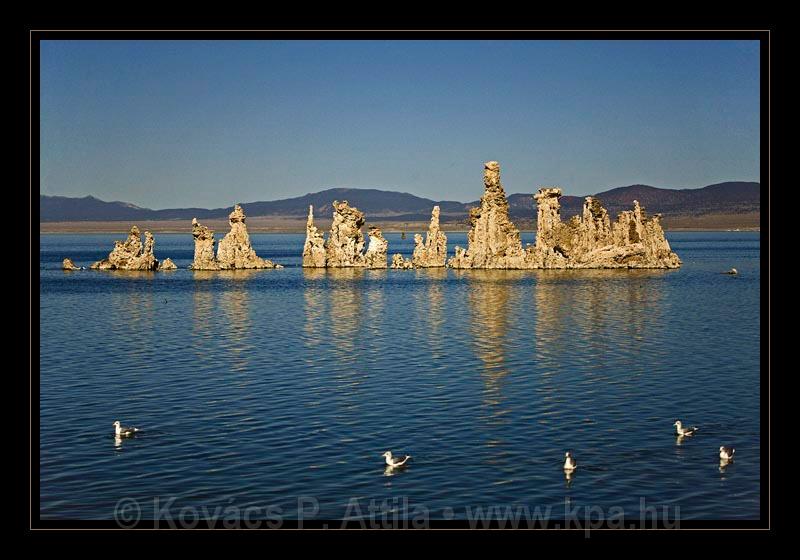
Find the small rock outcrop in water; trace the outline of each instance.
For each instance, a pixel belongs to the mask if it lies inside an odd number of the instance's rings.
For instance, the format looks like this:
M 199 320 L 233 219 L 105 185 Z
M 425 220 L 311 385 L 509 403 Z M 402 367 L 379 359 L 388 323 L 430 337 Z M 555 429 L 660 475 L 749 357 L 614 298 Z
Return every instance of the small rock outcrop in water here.
M 69 258 L 65 258 L 62 262 L 62 269 L 72 271 L 81 270 L 79 266 L 78 268 Z
M 216 260 L 214 252 L 214 232 L 207 227 L 200 224 L 195 217 L 192 221 L 192 233 L 195 245 L 194 258 L 193 262 L 189 268 L 195 270 L 219 270 L 219 265 Z
M 306 231 L 307 235 L 304 246 L 302 258 L 302 267 L 324 268 L 326 265 L 326 254 L 325 243 L 323 233 L 318 230 L 313 222 L 313 207 L 310 204 Z
M 151 233 L 147 231 L 144 232 L 144 243 L 142 243 L 138 227 L 133 225 L 126 242 L 115 241 L 115 247 L 107 258 L 93 263 L 90 268 L 102 270 L 156 270 L 159 264 L 153 253 L 154 239 Z
M 158 267 L 158 270 L 175 270 L 178 268 L 170 258 L 167 258 L 160 262 L 160 263 Z
M 401 253 L 395 253 L 392 258 L 391 269 L 410 269 L 415 268 L 411 260 L 405 260 Z
M 427 235 L 424 243 L 420 234 L 415 234 L 415 247 L 413 252 L 412 261 L 414 267 L 422 268 L 429 267 L 442 267 L 446 265 L 447 247 L 447 240 L 446 236 L 440 229 L 439 221 L 440 211 L 439 206 L 433 206 L 432 215 Z
M 369 235 L 370 241 L 364 258 L 367 268 L 387 268 L 387 261 L 388 241 L 382 235 L 381 229 L 374 226 L 369 229 Z
M 245 222 L 246 217 L 241 206 L 236 204 L 233 211 L 229 216 L 229 222 L 231 229 L 218 244 L 216 259 L 220 269 L 248 269 L 283 268 L 271 261 L 258 256 L 252 247 Z
M 508 218 L 508 204 L 499 177 L 499 163 L 492 161 L 485 164 L 484 176 L 485 190 L 480 207 L 471 209 L 467 249 L 455 247 L 455 255 L 447 264 L 454 268 L 525 269 L 536 268 L 679 268 L 682 261 L 672 252 L 660 224 L 660 213 L 647 218 L 636 200 L 633 210 L 621 212 L 616 222 L 611 222 L 607 212 L 596 198 L 586 197 L 581 216 L 575 216 L 565 223 L 560 220 L 560 205 L 561 189 L 554 187 L 541 188 L 534 196 L 537 206 L 537 229 L 536 244 L 523 249 L 518 230 Z

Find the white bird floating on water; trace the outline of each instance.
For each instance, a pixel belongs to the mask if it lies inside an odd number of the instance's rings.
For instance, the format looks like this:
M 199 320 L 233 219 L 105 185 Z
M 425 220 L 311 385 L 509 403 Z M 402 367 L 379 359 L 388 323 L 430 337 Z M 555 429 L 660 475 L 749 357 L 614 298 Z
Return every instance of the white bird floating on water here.
M 567 451 L 565 454 L 564 470 L 571 472 L 577 468 L 577 463 L 572 456 L 570 451 Z
M 727 461 L 732 459 L 735 452 L 735 449 L 731 447 L 721 446 L 719 449 L 720 453 L 719 455 L 720 459 Z
M 673 425 L 677 428 L 677 435 L 682 436 L 690 436 L 694 434 L 699 429 L 694 426 L 686 428 L 683 428 L 681 420 L 677 420 Z
M 732 268 L 728 271 L 724 272 L 724 274 L 733 275 L 737 275 L 738 273 L 739 272 L 735 269 L 737 268 Z
M 381 456 L 385 458 L 386 465 L 390 467 L 397 467 L 404 466 L 411 457 L 410 455 L 403 455 L 393 456 L 391 451 L 387 451 Z
M 140 430 L 135 427 L 122 426 L 118 420 L 113 423 L 115 430 L 115 435 L 119 437 L 129 437 L 133 435 Z

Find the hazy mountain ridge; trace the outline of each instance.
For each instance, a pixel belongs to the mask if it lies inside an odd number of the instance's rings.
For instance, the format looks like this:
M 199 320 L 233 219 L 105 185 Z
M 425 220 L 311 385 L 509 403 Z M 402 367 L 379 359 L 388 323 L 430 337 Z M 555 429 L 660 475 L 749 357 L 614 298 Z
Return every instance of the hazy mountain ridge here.
M 432 205 L 440 205 L 443 221 L 458 221 L 466 219 L 470 207 L 479 205 L 479 201 L 464 203 L 453 201 L 436 201 L 401 192 L 372 189 L 333 188 L 301 196 L 273 201 L 241 202 L 248 216 L 274 216 L 302 218 L 307 215 L 309 205 L 313 205 L 315 216 L 328 216 L 331 212 L 331 203 L 335 200 L 346 200 L 366 213 L 368 219 L 375 218 L 391 221 L 429 220 Z M 760 182 L 726 182 L 695 189 L 666 189 L 644 185 L 634 185 L 610 189 L 596 194 L 613 218 L 622 210 L 631 208 L 633 200 L 638 200 L 647 211 L 661 213 L 667 216 L 687 216 L 714 213 L 735 214 L 760 211 Z M 234 206 L 213 209 L 185 208 L 154 210 L 119 201 L 107 202 L 88 195 L 80 198 L 40 195 L 40 222 L 119 221 L 152 220 L 180 220 L 226 218 Z M 534 219 L 537 212 L 531 193 L 518 193 L 508 196 L 511 217 L 519 219 Z M 581 212 L 584 197 L 563 195 L 561 215 L 564 220 Z

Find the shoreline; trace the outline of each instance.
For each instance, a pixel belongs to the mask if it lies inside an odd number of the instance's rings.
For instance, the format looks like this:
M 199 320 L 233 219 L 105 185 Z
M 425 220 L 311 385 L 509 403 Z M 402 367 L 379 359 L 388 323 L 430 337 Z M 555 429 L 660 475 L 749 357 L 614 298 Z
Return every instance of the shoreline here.
M 154 234 L 177 233 L 191 235 L 192 228 L 190 220 L 143 220 L 133 222 L 121 221 L 49 222 L 40 222 L 39 234 L 127 234 L 133 225 L 137 225 L 141 231 L 149 231 Z M 662 222 L 663 231 L 760 231 L 760 213 L 736 214 L 712 214 L 696 216 L 685 216 L 665 217 Z M 265 216 L 247 217 L 248 233 L 306 234 L 306 219 Z M 386 220 L 378 217 L 372 220 L 368 219 L 364 228 L 365 233 L 370 226 L 377 226 L 385 233 L 405 233 L 413 239 L 414 234 L 427 232 L 429 221 L 401 222 Z M 222 219 L 201 220 L 202 225 L 207 226 L 220 238 L 230 230 L 229 221 Z M 464 222 L 443 222 L 440 229 L 446 233 L 467 233 L 470 227 Z M 530 220 L 518 220 L 516 225 L 521 233 L 536 232 L 535 222 Z M 315 224 L 322 232 L 330 231 L 331 218 L 315 220 Z
M 40 229 L 39 235 L 76 235 L 109 234 L 128 235 L 129 229 L 90 230 L 48 231 Z M 664 228 L 664 232 L 729 232 L 733 233 L 754 232 L 760 232 L 760 228 L 734 228 L 736 229 L 720 228 L 682 227 L 684 228 Z M 305 234 L 305 231 L 293 230 L 263 230 L 254 228 L 249 230 L 249 234 L 274 234 L 278 235 L 287 234 Z M 156 234 L 184 234 L 191 235 L 191 231 L 167 230 L 152 230 L 151 233 Z M 463 229 L 444 230 L 447 233 L 462 233 L 467 234 L 469 230 Z M 383 233 L 400 234 L 403 230 L 385 230 L 384 228 Z M 521 229 L 519 233 L 536 233 L 536 230 L 526 229 Z M 406 230 L 407 235 L 412 235 L 416 231 Z

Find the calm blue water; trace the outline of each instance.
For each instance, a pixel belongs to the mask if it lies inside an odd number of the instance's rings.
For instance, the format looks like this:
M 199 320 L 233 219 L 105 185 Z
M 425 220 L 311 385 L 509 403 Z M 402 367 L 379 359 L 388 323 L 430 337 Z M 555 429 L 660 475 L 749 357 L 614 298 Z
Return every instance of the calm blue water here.
M 171 257 L 182 270 L 162 273 L 62 272 L 59 263 L 66 256 L 82 267 L 108 254 L 117 235 L 41 235 L 40 240 L 40 517 L 111 519 L 121 498 L 136 499 L 145 519 L 161 508 L 270 508 L 287 517 L 348 518 L 367 516 L 371 499 L 393 512 L 412 514 L 425 508 L 431 518 L 471 518 L 479 508 L 521 506 L 551 510 L 551 517 L 565 516 L 565 508 L 622 508 L 626 517 L 638 518 L 641 506 L 663 508 L 683 519 L 758 519 L 760 512 L 760 329 L 759 233 L 669 233 L 668 238 L 685 265 L 678 271 L 425 271 L 305 270 L 299 267 L 304 235 L 251 235 L 258 254 L 287 266 L 281 271 L 189 272 L 194 247 L 190 234 L 156 235 L 156 257 Z M 381 454 L 388 449 L 415 457 L 405 472 L 385 473 Z M 117 419 L 144 429 L 138 438 L 116 442 L 111 424 Z M 697 436 L 677 442 L 672 425 L 676 418 L 702 427 Z M 572 449 L 580 467 L 568 482 L 561 467 L 565 450 Z M 414 242 L 389 233 L 390 251 L 410 255 Z M 734 445 L 737 461 L 720 470 L 718 446 Z M 464 234 L 449 234 L 449 249 L 466 243 Z M 738 278 L 718 273 L 732 267 L 739 269 Z

